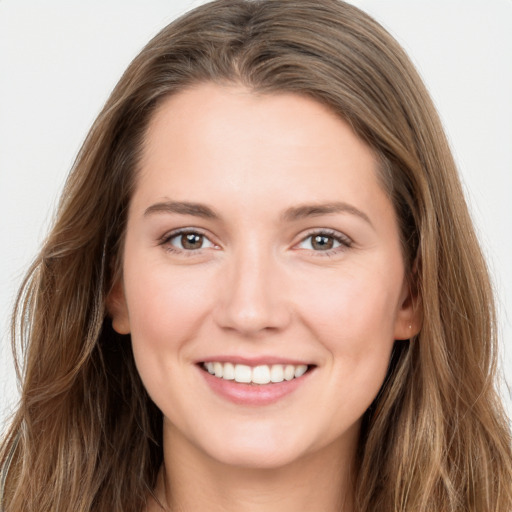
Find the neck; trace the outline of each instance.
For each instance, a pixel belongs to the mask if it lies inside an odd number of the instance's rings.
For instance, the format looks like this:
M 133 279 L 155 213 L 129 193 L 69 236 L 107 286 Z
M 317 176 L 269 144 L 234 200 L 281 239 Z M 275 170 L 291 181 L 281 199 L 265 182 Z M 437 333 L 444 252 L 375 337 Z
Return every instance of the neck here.
M 165 510 L 176 512 L 197 512 L 207 510 L 211 512 L 278 512 L 304 512 L 314 510 L 325 512 L 353 512 L 353 483 L 355 452 L 353 448 L 344 452 L 339 445 L 329 445 L 313 454 L 308 454 L 284 466 L 268 468 L 259 468 L 231 466 L 210 458 L 182 438 L 176 439 L 179 434 L 171 429 L 164 433 L 164 462 L 156 491 L 159 501 L 166 506 Z

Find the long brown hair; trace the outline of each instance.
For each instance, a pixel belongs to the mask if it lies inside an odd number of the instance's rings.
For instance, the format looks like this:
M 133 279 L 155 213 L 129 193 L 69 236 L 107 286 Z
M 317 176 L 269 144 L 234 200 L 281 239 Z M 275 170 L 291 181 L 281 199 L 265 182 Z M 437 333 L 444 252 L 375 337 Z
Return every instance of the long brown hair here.
M 396 342 L 386 383 L 365 417 L 361 434 L 355 496 L 357 511 L 434 512 L 512 511 L 512 459 L 510 433 L 495 389 L 496 339 L 494 304 L 487 270 L 474 233 L 450 150 L 428 93 L 403 50 L 381 26 L 357 8 L 336 0 L 219 0 L 195 9 L 162 30 L 131 63 L 95 122 L 77 158 L 63 193 L 54 225 L 19 294 L 13 325 L 13 343 L 20 343 L 22 361 L 19 368 L 22 393 L 19 406 L 0 453 L 5 478 L 4 512 L 95 511 L 140 512 L 153 488 L 162 458 L 162 417 L 144 389 L 135 368 L 129 339 L 113 332 L 104 301 L 119 270 L 127 210 L 148 122 L 162 99 L 197 82 L 238 83 L 260 93 L 289 92 L 311 96 L 341 116 L 380 158 L 382 183 L 396 208 L 410 283 L 420 298 L 424 316 L 421 332 L 413 340 Z

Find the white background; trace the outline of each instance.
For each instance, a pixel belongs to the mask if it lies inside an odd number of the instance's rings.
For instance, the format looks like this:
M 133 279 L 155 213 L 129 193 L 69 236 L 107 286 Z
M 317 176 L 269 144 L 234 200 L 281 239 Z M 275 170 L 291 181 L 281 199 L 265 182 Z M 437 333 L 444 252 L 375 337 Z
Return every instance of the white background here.
M 66 175 L 89 127 L 124 69 L 149 38 L 176 16 L 203 2 L 186 0 L 90 0 L 86 2 L 67 0 L 0 0 L 0 428 L 15 405 L 17 394 L 8 336 L 9 318 L 15 294 L 23 275 L 42 241 Z M 502 340 L 501 369 L 510 387 L 512 383 L 512 6 L 512 0 L 352 0 L 354 4 L 369 12 L 389 30 L 407 50 L 425 80 L 443 119 L 462 177 L 475 222 L 492 271 L 499 302 L 500 331 Z M 510 388 L 502 387 L 510 417 L 512 413 Z

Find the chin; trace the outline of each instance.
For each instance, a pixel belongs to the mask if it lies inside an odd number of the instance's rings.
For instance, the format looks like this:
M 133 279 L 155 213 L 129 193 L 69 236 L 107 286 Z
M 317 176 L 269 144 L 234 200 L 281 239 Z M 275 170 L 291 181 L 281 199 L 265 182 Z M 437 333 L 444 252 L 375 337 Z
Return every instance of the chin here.
M 263 433 L 258 434 L 248 431 L 237 435 L 231 433 L 207 444 L 203 444 L 202 450 L 219 463 L 234 467 L 250 469 L 276 469 L 289 465 L 304 456 L 306 443 L 280 436 L 276 436 L 275 432 L 267 434 Z
M 219 463 L 230 466 L 239 468 L 257 470 L 267 470 L 278 469 L 290 465 L 301 457 L 297 452 L 291 452 L 280 449 L 273 449 L 260 446 L 261 447 L 246 447 L 224 450 L 223 453 L 211 454 Z

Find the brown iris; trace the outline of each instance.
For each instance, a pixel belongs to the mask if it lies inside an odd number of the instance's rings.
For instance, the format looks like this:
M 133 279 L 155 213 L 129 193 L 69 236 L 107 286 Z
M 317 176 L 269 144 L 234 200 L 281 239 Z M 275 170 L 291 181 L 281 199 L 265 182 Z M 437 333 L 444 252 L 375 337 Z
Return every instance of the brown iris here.
M 192 250 L 201 248 L 203 241 L 204 236 L 196 233 L 186 233 L 181 235 L 181 243 L 183 248 L 186 249 Z
M 334 245 L 334 241 L 333 237 L 324 235 L 316 235 L 312 237 L 311 244 L 314 250 L 327 250 L 332 249 Z

